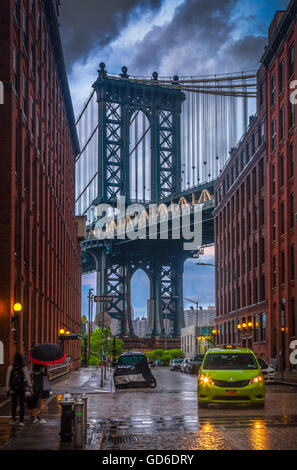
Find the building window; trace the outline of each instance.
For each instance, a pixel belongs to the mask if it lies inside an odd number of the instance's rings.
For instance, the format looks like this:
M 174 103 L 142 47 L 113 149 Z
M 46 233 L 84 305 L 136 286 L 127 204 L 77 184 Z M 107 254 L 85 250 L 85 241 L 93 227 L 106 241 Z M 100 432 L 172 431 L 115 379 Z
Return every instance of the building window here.
M 284 60 L 283 58 L 279 65 L 279 92 L 281 93 L 283 91 L 284 87 Z
M 22 79 L 22 91 L 23 99 L 22 106 L 22 110 L 25 116 L 27 116 L 27 88 L 26 77 L 24 73 L 23 72 Z
M 248 163 L 250 159 L 250 142 L 248 141 L 246 145 L 246 162 Z
M 263 264 L 265 261 L 265 238 L 263 237 L 261 237 L 261 263 Z
M 18 70 L 19 66 L 18 62 L 18 54 L 16 46 L 14 44 L 13 49 L 13 85 L 16 92 L 18 93 L 19 89 L 19 75 Z
M 265 201 L 264 196 L 262 199 L 261 197 L 260 204 L 260 208 L 261 220 L 261 224 L 262 226 L 265 222 Z
M 273 118 L 272 122 L 271 126 L 272 124 L 272 151 L 274 151 L 276 147 L 276 118 Z
M 244 183 L 243 181 L 241 188 L 241 207 L 244 208 L 245 206 L 245 198 Z
M 294 175 L 294 145 L 292 142 L 290 145 L 290 151 L 289 156 L 290 160 L 289 163 L 289 173 L 291 179 Z
M 254 280 L 254 303 L 257 303 L 258 301 L 258 281 L 256 277 Z
M 258 265 L 258 246 L 257 242 L 254 242 L 254 267 L 256 268 Z
M 271 105 L 272 107 L 275 103 L 276 84 L 275 75 L 273 75 L 271 79 Z
M 282 201 L 280 206 L 281 226 L 281 235 L 283 235 L 285 231 L 285 214 L 284 205 L 284 201 Z
M 281 155 L 280 160 L 280 187 L 283 187 L 284 185 L 284 157 L 285 156 Z
M 30 102 L 30 108 L 31 124 L 31 132 L 33 136 L 34 134 L 34 123 L 35 125 L 34 116 L 34 101 L 33 97 L 31 97 Z
M 23 30 L 22 28 L 23 34 L 23 47 L 26 53 L 27 51 L 27 14 L 25 8 L 23 8 Z
M 254 131 L 252 135 L 252 155 L 254 155 L 256 151 L 256 131 Z
M 240 170 L 242 171 L 244 167 L 244 152 L 242 149 L 240 157 Z
M 251 233 L 251 214 L 252 213 L 248 212 L 247 217 L 247 225 L 248 235 L 252 234 Z
M 290 114 L 289 118 L 290 128 L 293 128 L 295 123 L 295 106 L 294 104 L 290 102 Z
M 262 274 L 261 279 L 261 301 L 264 301 L 266 296 L 265 287 L 265 276 L 266 275 Z
M 272 240 L 275 240 L 276 238 L 276 213 L 275 209 L 273 209 L 272 214 Z
M 31 42 L 31 73 L 34 78 L 35 75 L 35 49 L 33 39 Z
M 37 147 L 40 152 L 41 148 L 41 143 L 40 126 L 40 119 L 38 115 L 37 117 Z
M 38 96 L 40 96 L 41 82 L 41 71 L 40 64 L 38 61 L 37 66 L 37 92 Z
M 264 342 L 265 340 L 266 342 L 266 315 L 267 314 L 264 313 L 260 314 L 260 341 Z
M 276 287 L 276 256 L 273 256 L 273 287 Z
M 264 121 L 260 121 L 262 122 L 259 125 L 258 131 L 259 147 L 263 144 L 264 140 Z
M 248 174 L 246 182 L 247 192 L 247 200 L 249 203 L 250 199 L 250 177 Z
M 291 280 L 294 280 L 295 278 L 295 246 L 296 245 L 292 244 L 290 249 L 291 267 Z
M 273 164 L 272 167 L 272 195 L 275 195 L 275 164 Z
M 285 134 L 285 113 L 284 104 L 281 108 L 280 113 L 280 141 L 284 138 Z
M 252 172 L 253 189 L 253 194 L 256 195 L 257 191 L 257 167 L 255 167 Z
M 285 252 L 283 251 L 281 251 L 281 284 L 284 284 L 285 280 Z
M 251 249 L 252 248 L 248 247 L 247 258 L 248 271 L 252 270 L 251 269 Z
M 254 208 L 254 212 L 253 210 L 254 216 L 254 231 L 256 231 L 258 227 L 257 221 L 258 215 L 257 207 L 255 204 Z
M 294 45 L 293 43 L 290 47 L 289 52 L 289 77 L 291 77 L 294 73 Z
M 14 16 L 16 24 L 19 25 L 19 0 L 14 0 Z
M 293 228 L 294 226 L 295 219 L 294 202 L 294 193 L 291 193 L 290 196 L 290 228 Z

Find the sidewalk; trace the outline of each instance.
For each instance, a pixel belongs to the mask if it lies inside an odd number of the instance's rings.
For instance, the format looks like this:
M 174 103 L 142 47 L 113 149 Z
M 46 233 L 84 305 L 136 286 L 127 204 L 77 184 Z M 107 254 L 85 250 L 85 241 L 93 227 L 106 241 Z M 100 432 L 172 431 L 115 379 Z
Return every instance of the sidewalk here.
M 61 379 L 52 385 L 53 394 L 48 402 L 46 416 L 47 424 L 33 424 L 29 423 L 29 414 L 26 409 L 25 424 L 24 428 L 20 428 L 19 425 L 13 426 L 9 424 L 10 420 L 10 400 L 0 403 L 0 450 L 69 450 L 74 448 L 74 443 L 62 443 L 60 440 L 60 419 L 61 413 L 59 405 L 59 401 L 64 393 L 68 392 L 72 394 L 76 397 L 83 393 L 92 394 L 111 393 L 112 389 L 112 372 L 107 371 L 106 379 L 104 382 L 104 387 L 100 388 L 101 377 L 99 368 L 93 367 L 88 367 L 73 372 L 64 379 Z
M 296 370 L 292 371 L 288 371 L 280 372 L 281 371 L 276 372 L 276 382 L 281 384 L 288 385 L 297 386 L 297 370 L 295 371 Z

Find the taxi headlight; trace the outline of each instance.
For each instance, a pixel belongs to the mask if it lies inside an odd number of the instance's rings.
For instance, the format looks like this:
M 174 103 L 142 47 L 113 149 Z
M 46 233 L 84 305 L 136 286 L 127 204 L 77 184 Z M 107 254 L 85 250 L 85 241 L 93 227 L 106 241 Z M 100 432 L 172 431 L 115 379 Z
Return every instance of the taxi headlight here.
M 260 375 L 256 376 L 251 378 L 249 383 L 252 384 L 262 383 L 263 381 L 263 377 Z
M 201 384 L 205 384 L 214 385 L 214 383 L 212 379 L 211 378 L 201 374 L 198 379 Z

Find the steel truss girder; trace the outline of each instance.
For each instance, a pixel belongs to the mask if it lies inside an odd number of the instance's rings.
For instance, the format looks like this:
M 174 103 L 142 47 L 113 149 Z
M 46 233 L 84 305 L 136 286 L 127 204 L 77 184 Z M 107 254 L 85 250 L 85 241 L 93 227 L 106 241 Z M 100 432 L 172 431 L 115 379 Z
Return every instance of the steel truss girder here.
M 135 112 L 142 111 L 147 117 L 150 122 L 152 151 L 151 160 L 151 200 L 158 201 L 162 198 L 179 192 L 181 187 L 180 115 L 182 102 L 186 96 L 179 90 L 159 86 L 157 81 L 150 84 L 142 84 L 123 79 L 108 76 L 104 68 L 104 64 L 101 64 L 97 80 L 93 86 L 97 94 L 98 108 L 98 140 L 98 196 L 95 202 L 115 202 L 118 195 L 125 196 L 128 203 L 130 199 L 130 186 L 129 165 L 130 159 L 129 150 L 129 130 L 131 117 Z
M 114 296 L 114 302 L 110 306 L 109 313 L 112 317 L 121 320 L 121 329 L 122 335 L 126 336 L 133 333 L 132 317 L 131 312 L 131 280 L 133 275 L 138 269 L 142 269 L 148 276 L 150 283 L 150 304 L 152 307 L 149 318 L 149 324 L 150 330 L 148 334 L 154 336 L 164 336 L 165 332 L 165 325 L 164 323 L 165 317 L 173 322 L 173 335 L 180 335 L 180 328 L 184 326 L 183 319 L 182 284 L 182 278 L 184 257 L 177 256 L 171 256 L 165 260 L 160 257 L 151 258 L 147 257 L 143 258 L 135 257 L 120 263 L 113 264 L 112 258 L 107 257 L 106 277 L 104 283 L 105 286 L 104 293 Z

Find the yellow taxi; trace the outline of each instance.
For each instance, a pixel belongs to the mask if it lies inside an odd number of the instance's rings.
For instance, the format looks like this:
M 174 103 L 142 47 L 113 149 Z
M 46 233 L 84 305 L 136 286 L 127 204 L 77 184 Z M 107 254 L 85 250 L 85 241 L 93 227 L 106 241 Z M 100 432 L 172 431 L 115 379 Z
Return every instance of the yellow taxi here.
M 252 350 L 245 348 L 238 348 L 232 345 L 228 345 L 223 348 L 214 348 L 207 351 L 199 371 L 197 391 L 199 407 L 205 407 L 211 403 L 249 403 L 261 407 L 265 407 L 265 384 L 262 372 L 256 357 Z

